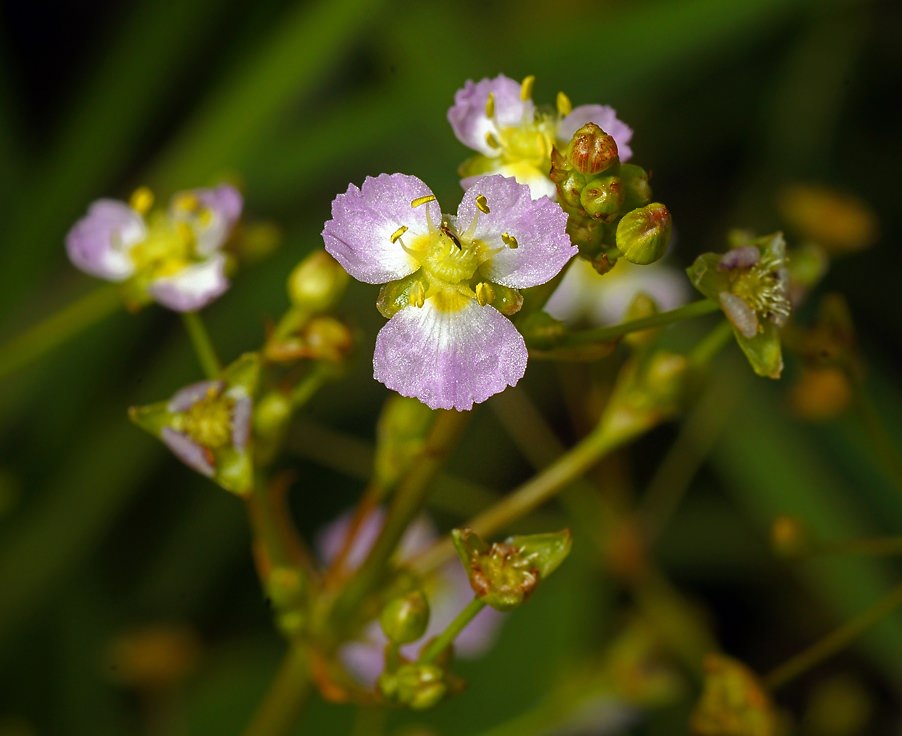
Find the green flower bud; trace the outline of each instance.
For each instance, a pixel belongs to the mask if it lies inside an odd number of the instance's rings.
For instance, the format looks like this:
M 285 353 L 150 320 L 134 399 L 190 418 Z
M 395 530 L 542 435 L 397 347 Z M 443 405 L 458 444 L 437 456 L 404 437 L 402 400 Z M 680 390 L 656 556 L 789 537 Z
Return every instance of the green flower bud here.
M 551 574 L 569 554 L 572 542 L 569 530 L 554 533 L 512 537 L 502 542 L 489 545 L 470 529 L 454 529 L 452 533 L 452 540 L 466 570 L 474 593 L 487 604 L 498 610 L 507 611 L 522 605 L 531 595 L 543 577 Z
M 293 305 L 314 312 L 319 312 L 329 310 L 343 295 L 349 280 L 347 272 L 326 251 L 322 250 L 313 253 L 300 262 L 292 271 L 288 280 L 288 293 Z
M 399 645 L 404 645 L 415 641 L 422 637 L 429 623 L 430 611 L 428 600 L 423 592 L 419 590 L 415 590 L 389 601 L 383 609 L 380 616 L 380 625 L 385 636 L 392 642 Z
M 647 205 L 652 201 L 652 192 L 649 182 L 649 177 L 645 170 L 635 164 L 621 164 L 619 172 L 619 176 L 623 184 L 624 202 L 624 210 L 632 210 Z
M 393 487 L 423 450 L 426 435 L 436 415 L 428 407 L 416 399 L 408 398 L 393 394 L 386 400 L 377 425 L 377 441 L 375 458 L 374 479 L 377 486 L 386 491 Z
M 542 310 L 531 314 L 519 323 L 520 330 L 530 347 L 545 350 L 554 348 L 567 332 L 564 324 Z
M 425 710 L 437 705 L 444 697 L 448 690 L 444 671 L 439 666 L 428 664 L 407 663 L 402 665 L 393 673 L 384 673 L 379 679 L 378 685 L 381 692 L 391 702 L 417 710 Z
M 587 214 L 595 219 L 610 222 L 615 219 L 624 204 L 624 193 L 620 178 L 616 176 L 609 176 L 591 180 L 583 189 L 580 196 L 580 202 Z
M 593 123 L 587 123 L 575 132 L 566 150 L 566 157 L 569 164 L 581 174 L 597 174 L 613 167 L 619 160 L 619 153 L 615 139 L 606 133 L 597 125 Z
M 659 259 L 665 254 L 671 235 L 672 223 L 670 214 L 665 204 L 653 203 L 631 211 L 622 218 L 617 227 L 616 238 L 617 247 L 627 261 L 641 265 L 647 265 Z
M 624 321 L 631 321 L 652 316 L 659 312 L 658 305 L 648 293 L 639 291 L 632 299 L 623 317 Z M 661 329 L 649 329 L 630 333 L 624 337 L 624 341 L 634 348 L 639 348 L 653 341 Z
M 257 438 L 269 438 L 279 435 L 292 415 L 292 406 L 290 398 L 280 390 L 271 390 L 257 402 L 254 414 L 254 431 Z

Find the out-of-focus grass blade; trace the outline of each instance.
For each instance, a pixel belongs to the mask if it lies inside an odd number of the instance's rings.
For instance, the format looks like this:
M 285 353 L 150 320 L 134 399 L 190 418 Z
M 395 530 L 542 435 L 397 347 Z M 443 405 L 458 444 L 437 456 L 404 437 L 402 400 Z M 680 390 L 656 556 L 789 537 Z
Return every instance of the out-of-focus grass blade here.
M 741 398 L 733 414 L 733 421 L 714 452 L 713 461 L 728 491 L 759 524 L 763 535 L 767 535 L 770 524 L 777 515 L 785 514 L 803 521 L 817 538 L 826 540 L 849 539 L 871 535 L 874 528 L 856 502 L 857 494 L 839 484 L 828 455 L 819 450 L 801 430 L 783 417 L 767 387 L 744 378 L 736 362 L 722 368 L 737 376 L 735 391 Z M 832 557 L 796 563 L 800 575 L 833 612 L 838 623 L 867 608 L 885 595 L 893 585 L 885 563 L 872 559 Z M 902 650 L 902 622 L 897 618 L 886 620 L 863 638 L 863 643 L 871 657 L 895 678 L 902 678 L 902 661 L 896 654 Z M 824 632 L 813 631 L 811 635 L 812 642 Z
M 258 55 L 233 72 L 202 106 L 193 119 L 154 166 L 151 177 L 153 183 L 167 190 L 206 178 L 210 175 L 241 163 L 260 138 L 271 134 L 274 121 L 287 106 L 308 94 L 346 50 L 349 42 L 374 17 L 375 5 L 359 0 L 320 0 L 313 5 L 301 4 L 275 28 Z
M 122 173 L 170 83 L 195 50 L 203 47 L 205 34 L 212 34 L 216 27 L 208 18 L 217 11 L 214 0 L 183 0 L 177 3 L 164 3 L 148 0 L 135 7 L 126 26 L 118 32 L 110 52 L 98 58 L 97 74 L 77 98 L 77 107 L 69 114 L 61 114 L 58 138 L 46 147 L 42 161 L 36 162 L 27 180 L 19 183 L 22 188 L 21 203 L 3 238 L 11 246 L 0 252 L 0 313 L 20 299 L 49 265 L 60 262 L 47 254 L 62 253 L 62 236 L 66 227 L 115 175 Z

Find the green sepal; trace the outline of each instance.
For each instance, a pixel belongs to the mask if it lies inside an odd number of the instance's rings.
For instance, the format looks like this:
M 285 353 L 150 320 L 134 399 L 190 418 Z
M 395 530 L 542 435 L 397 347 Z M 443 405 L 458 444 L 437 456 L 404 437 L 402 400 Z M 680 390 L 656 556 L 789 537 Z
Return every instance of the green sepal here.
M 422 288 L 424 293 L 428 286 L 422 273 L 418 271 L 404 278 L 386 283 L 381 288 L 376 303 L 377 310 L 388 320 L 399 311 L 412 303 L 414 289 Z
M 652 200 L 652 193 L 647 172 L 639 166 L 634 164 L 621 164 L 619 174 L 622 183 L 624 198 L 623 210 L 629 211 L 649 204 Z
M 734 325 L 733 330 L 736 340 L 749 362 L 755 373 L 759 376 L 774 379 L 780 379 L 783 367 L 783 363 L 779 329 L 776 325 L 766 320 L 759 320 L 759 332 L 752 338 L 744 336 Z
M 247 396 L 253 396 L 256 390 L 260 373 L 260 355 L 254 351 L 244 354 L 223 369 L 219 378 L 226 383 L 226 392 L 235 388 L 243 389 Z
M 717 267 L 723 254 L 713 253 L 706 253 L 697 257 L 693 264 L 686 269 L 687 274 L 691 282 L 704 296 L 718 303 L 720 292 L 730 291 L 731 281 L 729 273 L 725 271 L 718 271 Z
M 506 316 L 511 316 L 519 312 L 522 307 L 524 299 L 520 291 L 516 289 L 498 284 L 493 282 L 492 287 L 494 294 L 494 298 L 490 305 Z
M 557 532 L 527 535 L 512 536 L 506 539 L 505 543 L 514 546 L 520 550 L 519 554 L 539 571 L 541 577 L 545 578 L 552 574 L 563 562 L 570 553 L 572 546 L 572 534 L 568 528 Z

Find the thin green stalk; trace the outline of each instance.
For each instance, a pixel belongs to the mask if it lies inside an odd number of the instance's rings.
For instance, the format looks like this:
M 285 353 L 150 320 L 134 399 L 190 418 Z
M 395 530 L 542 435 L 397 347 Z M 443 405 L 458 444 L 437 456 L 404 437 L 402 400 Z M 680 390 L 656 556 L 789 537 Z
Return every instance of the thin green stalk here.
M 764 678 L 764 683 L 772 690 L 778 689 L 800 675 L 843 649 L 874 625 L 879 622 L 902 605 L 902 584 L 884 598 L 851 620 L 847 622 L 814 644 L 775 669 Z
M 607 424 L 603 424 L 541 472 L 512 492 L 493 506 L 475 517 L 465 525 L 481 536 L 490 536 L 533 510 L 552 498 L 594 466 L 605 455 L 632 438 L 632 434 L 612 432 Z M 435 569 L 454 556 L 454 549 L 450 539 L 446 539 L 416 559 L 413 566 L 416 571 L 423 574 Z
M 284 736 L 294 731 L 309 690 L 310 679 L 309 658 L 306 648 L 298 643 L 294 643 L 289 650 L 262 702 L 244 732 L 244 736 Z
M 195 312 L 184 312 L 182 317 L 199 362 L 207 377 L 212 379 L 218 377 L 221 370 L 221 365 L 211 339 L 199 313 Z
M 51 350 L 117 310 L 123 304 L 119 289 L 115 286 L 103 286 L 94 289 L 74 302 L 18 335 L 0 347 L 0 379 L 24 367 L 38 359 Z
M 902 555 L 902 537 L 883 537 L 859 539 L 841 542 L 827 542 L 814 545 L 812 549 L 802 551 L 800 555 L 804 557 L 827 555 L 857 555 L 879 557 Z
M 304 406 L 322 387 L 330 378 L 333 374 L 332 366 L 319 361 L 293 389 L 290 397 L 292 408 L 296 410 Z
M 469 413 L 439 410 L 419 458 L 414 462 L 398 486 L 386 515 L 385 523 L 368 556 L 344 589 L 339 594 L 330 613 L 340 620 L 346 619 L 378 584 L 390 559 L 407 527 L 424 505 L 432 483 L 458 439 L 469 417 Z
M 429 664 L 433 662 L 450 646 L 464 629 L 486 605 L 481 598 L 474 597 L 441 634 L 431 641 L 418 658 L 419 664 Z
M 667 325 L 716 312 L 720 307 L 710 300 L 704 299 L 686 305 L 676 309 L 621 323 L 616 325 L 571 332 L 562 338 L 554 347 L 570 347 L 595 343 L 610 342 L 630 333 Z
M 713 329 L 694 347 L 689 356 L 692 363 L 698 366 L 702 366 L 707 365 L 722 348 L 728 343 L 732 333 L 732 326 L 725 318 Z

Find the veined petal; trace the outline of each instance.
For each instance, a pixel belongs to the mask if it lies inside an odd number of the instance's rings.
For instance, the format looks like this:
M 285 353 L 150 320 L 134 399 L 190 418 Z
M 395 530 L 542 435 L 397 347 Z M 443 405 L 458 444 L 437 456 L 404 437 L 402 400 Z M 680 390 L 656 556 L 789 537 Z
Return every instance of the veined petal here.
M 218 254 L 210 259 L 190 265 L 173 275 L 156 279 L 149 290 L 156 301 L 172 310 L 181 312 L 194 311 L 204 307 L 227 290 L 230 283 L 225 274 L 225 255 Z
M 433 195 L 427 185 L 416 177 L 402 174 L 382 174 L 375 178 L 367 177 L 360 189 L 351 184 L 345 193 L 337 196 L 332 202 L 332 219 L 326 222 L 322 235 L 326 249 L 345 269 L 351 276 L 363 282 L 378 284 L 402 278 L 417 270 L 419 264 L 404 251 L 401 242 L 393 242 L 392 237 L 398 238 L 401 230 L 402 237 L 409 242 L 418 236 L 428 234 L 433 227 L 437 228 L 441 221 L 441 211 L 436 201 L 431 201 L 414 208 L 411 204 L 414 200 Z
M 489 132 L 498 137 L 500 127 L 512 127 L 520 125 L 524 120 L 532 121 L 535 113 L 535 107 L 532 100 L 521 100 L 521 83 L 502 75 L 492 79 L 483 79 L 478 82 L 468 80 L 463 88 L 456 92 L 454 105 L 449 109 L 448 119 L 457 138 L 465 145 L 488 156 L 493 157 L 498 155 L 498 150 L 488 145 L 485 138 Z M 494 118 L 489 118 L 486 114 L 486 106 L 490 92 L 494 95 Z
M 612 107 L 604 105 L 584 105 L 574 108 L 560 123 L 557 130 L 558 141 L 566 144 L 577 130 L 587 123 L 593 122 L 616 141 L 621 162 L 626 162 L 632 157 L 632 151 L 629 144 L 633 134 L 632 129 L 620 120 Z
M 162 430 L 161 439 L 180 460 L 196 471 L 208 477 L 213 477 L 215 470 L 209 459 L 205 450 L 186 435 L 167 427 Z
M 145 239 L 147 232 L 143 218 L 127 204 L 116 200 L 102 199 L 92 204 L 86 216 L 78 221 L 69 231 L 66 238 L 67 253 L 73 264 L 83 271 L 107 280 L 118 282 L 125 280 L 134 273 L 135 267 L 129 255 L 130 248 Z
M 511 322 L 491 306 L 481 306 L 473 299 L 458 311 L 443 311 L 436 308 L 433 299 L 427 299 L 422 308 L 410 306 L 400 310 L 382 329 L 377 337 L 374 358 L 374 378 L 404 396 L 416 398 L 432 408 L 465 410 L 518 382 L 525 372 L 527 352 L 523 338 Z
M 465 193 L 458 210 L 457 227 L 470 239 L 482 241 L 491 248 L 501 250 L 480 267 L 480 272 L 491 281 L 513 288 L 525 288 L 544 283 L 554 277 L 577 252 L 566 232 L 567 216 L 559 206 L 546 197 L 536 200 L 532 199 L 529 187 L 519 184 L 512 179 L 499 176 L 478 179 Z M 481 195 L 485 197 L 490 212 L 486 213 L 477 208 L 476 199 Z M 516 240 L 517 248 L 510 248 L 502 238 L 505 234 Z M 476 227 L 469 231 L 475 217 Z

